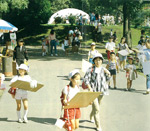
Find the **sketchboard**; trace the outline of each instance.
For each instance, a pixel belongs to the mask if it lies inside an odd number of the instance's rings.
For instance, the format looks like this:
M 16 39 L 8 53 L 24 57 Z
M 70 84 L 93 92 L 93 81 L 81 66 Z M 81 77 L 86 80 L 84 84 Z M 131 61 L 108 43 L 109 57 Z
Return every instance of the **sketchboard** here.
M 86 73 L 87 69 L 90 67 L 92 67 L 92 64 L 89 62 L 83 59 L 82 60 L 82 72 Z
M 64 109 L 73 108 L 79 108 L 86 107 L 96 99 L 101 93 L 102 92 L 80 92 L 78 93 L 70 100 L 69 105 L 65 106 L 64 105 Z
M 133 52 L 132 50 L 126 50 L 128 49 L 119 51 L 117 52 L 123 56 L 126 56 L 130 54 L 130 53 L 134 53 Z
M 143 69 L 143 73 L 146 75 L 150 74 L 150 68 L 149 64 L 150 66 L 150 61 L 146 61 L 148 62 L 142 62 Z
M 38 90 L 44 86 L 45 85 L 41 84 L 38 83 L 36 88 L 32 88 L 30 87 L 30 83 L 25 81 L 17 80 L 17 81 L 12 83 L 12 84 L 9 86 L 18 88 L 22 89 L 34 92 L 38 91 Z

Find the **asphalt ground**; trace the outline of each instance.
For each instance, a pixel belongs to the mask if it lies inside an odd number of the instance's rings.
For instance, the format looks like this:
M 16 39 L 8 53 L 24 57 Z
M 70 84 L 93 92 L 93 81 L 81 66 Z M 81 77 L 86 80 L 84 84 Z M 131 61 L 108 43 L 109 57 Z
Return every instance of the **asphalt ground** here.
M 27 124 L 21 123 L 17 123 L 16 104 L 15 100 L 10 96 L 7 91 L 8 91 L 11 78 L 6 78 L 5 82 L 6 86 L 6 89 L 0 99 L 0 131 L 56 131 L 63 130 L 65 129 L 60 129 L 54 125 L 56 121 L 56 119 L 60 117 L 61 112 L 61 108 L 60 97 L 62 89 L 69 83 L 68 77 L 68 73 L 75 68 L 81 70 L 82 59 L 87 59 L 87 51 L 80 51 L 80 54 L 74 53 L 75 54 L 70 53 L 69 56 L 65 56 L 64 51 L 58 50 L 58 57 L 48 55 L 44 57 L 41 56 L 41 47 L 36 47 L 28 47 L 29 55 L 30 57 L 29 62 L 30 70 L 29 75 L 34 79 L 44 84 L 43 88 L 36 92 L 29 92 L 29 98 L 28 96 L 29 104 L 29 110 L 28 117 L 29 121 Z M 126 85 L 126 81 L 125 72 L 120 72 L 117 76 L 117 90 L 111 89 L 109 91 L 109 96 L 105 96 L 101 101 L 100 112 L 101 124 L 103 131 L 150 131 L 150 105 L 149 98 L 150 100 L 150 95 L 144 95 L 146 88 L 146 80 L 144 76 L 139 75 L 137 79 L 133 81 L 132 91 L 125 91 Z M 95 131 L 95 124 L 89 121 L 89 116 L 91 109 L 91 105 L 85 108 L 81 108 L 82 115 L 80 121 L 80 126 L 78 131 Z M 83 77 L 85 73 L 81 72 L 81 76 Z M 23 105 L 21 110 L 23 116 Z

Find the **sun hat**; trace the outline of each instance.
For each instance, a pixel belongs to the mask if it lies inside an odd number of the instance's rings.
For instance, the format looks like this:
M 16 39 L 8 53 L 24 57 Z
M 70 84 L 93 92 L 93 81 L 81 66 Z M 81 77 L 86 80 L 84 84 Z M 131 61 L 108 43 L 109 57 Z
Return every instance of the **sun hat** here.
M 70 79 L 77 73 L 79 73 L 79 70 L 77 69 L 73 69 L 75 70 L 72 70 L 69 74 L 68 78 Z
M 97 53 L 96 53 L 93 58 L 93 63 L 96 58 L 100 58 L 100 59 L 104 60 L 103 56 L 101 55 L 103 54 Z
M 28 71 L 28 66 L 24 64 L 21 64 L 18 68 L 18 69 L 22 69 Z
M 92 47 L 92 45 L 96 45 L 95 42 L 92 42 L 91 45 Z

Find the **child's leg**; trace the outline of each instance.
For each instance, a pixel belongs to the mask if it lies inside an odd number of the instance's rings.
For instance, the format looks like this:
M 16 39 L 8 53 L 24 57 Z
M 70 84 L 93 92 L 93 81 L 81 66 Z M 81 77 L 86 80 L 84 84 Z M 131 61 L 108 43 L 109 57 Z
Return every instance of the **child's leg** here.
M 21 111 L 20 113 L 21 105 L 21 100 L 17 100 L 16 98 L 17 108 L 17 113 L 18 119 L 20 123 L 22 122 L 21 119 Z
M 71 121 L 72 131 L 76 130 L 75 129 L 75 120 L 73 118 Z
M 130 80 L 130 89 L 132 85 L 132 80 Z
M 113 77 L 114 89 L 116 86 L 116 75 L 113 75 Z
M 24 117 L 23 117 L 25 122 L 27 122 L 27 118 L 28 110 L 28 100 L 27 99 L 23 99 L 24 111 Z
M 21 100 L 17 100 L 16 98 L 17 107 L 17 111 L 20 111 L 21 107 Z
M 79 119 L 75 119 L 75 129 L 79 128 Z
M 127 78 L 127 89 L 131 88 L 130 87 L 130 80 L 131 79 Z

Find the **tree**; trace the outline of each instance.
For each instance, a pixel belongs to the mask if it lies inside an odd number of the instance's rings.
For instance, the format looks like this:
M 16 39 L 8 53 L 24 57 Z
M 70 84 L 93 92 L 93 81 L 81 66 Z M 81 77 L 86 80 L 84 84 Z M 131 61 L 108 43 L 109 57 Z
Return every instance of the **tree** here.
M 58 11 L 66 8 L 70 8 L 70 1 L 72 0 L 50 0 L 51 4 L 51 10 L 52 14 L 56 13 Z
M 4 13 L 3 18 L 5 18 L 5 19 L 10 21 L 11 22 L 16 24 L 14 25 L 21 27 L 19 28 L 27 26 L 30 27 L 36 26 L 40 24 L 44 24 L 47 23 L 49 18 L 51 14 L 51 5 L 49 0 L 29 0 L 28 8 L 27 8 L 23 10 L 14 9 L 10 12 L 6 13 Z
M 17 10 L 15 9 L 21 10 L 26 9 L 28 6 L 29 1 L 27 0 L 1 0 L 0 3 L 0 18 L 2 18 L 2 14 L 7 12 L 7 13 L 13 10 Z

